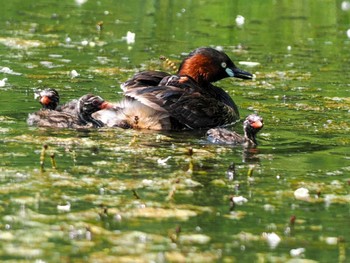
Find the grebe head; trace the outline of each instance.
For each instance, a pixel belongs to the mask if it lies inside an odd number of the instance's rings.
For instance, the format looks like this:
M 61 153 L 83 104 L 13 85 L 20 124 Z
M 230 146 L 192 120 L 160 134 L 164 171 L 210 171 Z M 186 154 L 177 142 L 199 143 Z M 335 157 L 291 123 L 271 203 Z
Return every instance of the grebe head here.
M 55 89 L 49 88 L 36 93 L 36 97 L 37 95 L 39 97 L 39 101 L 40 103 L 43 107 L 45 109 L 55 110 L 59 103 L 59 96 L 58 92 Z
M 79 100 L 77 105 L 78 109 L 78 115 L 80 120 L 84 125 L 90 122 L 96 127 L 102 127 L 103 125 L 104 124 L 100 121 L 95 119 L 91 116 L 94 112 L 104 109 L 113 107 L 113 105 L 105 101 L 100 97 L 92 94 L 89 94 L 82 96 Z
M 237 68 L 230 58 L 223 52 L 212 48 L 203 47 L 195 50 L 190 53 L 183 61 L 180 66 L 178 73 L 180 75 L 187 75 L 193 78 L 198 82 L 214 82 L 222 79 L 228 77 L 234 77 L 244 79 L 252 79 L 254 75 L 250 73 Z
M 257 144 L 256 138 L 256 134 L 264 127 L 263 118 L 256 114 L 250 114 L 245 120 L 243 123 L 244 132 L 246 137 L 247 138 L 251 140 L 254 144 Z

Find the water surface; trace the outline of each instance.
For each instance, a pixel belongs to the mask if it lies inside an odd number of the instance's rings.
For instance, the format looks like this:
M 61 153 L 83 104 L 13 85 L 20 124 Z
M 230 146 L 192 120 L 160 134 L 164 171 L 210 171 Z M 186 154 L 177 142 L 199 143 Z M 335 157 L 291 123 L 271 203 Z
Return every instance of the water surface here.
M 305 262 L 349 262 L 349 201 L 350 161 L 349 150 L 350 76 L 348 72 L 350 45 L 346 32 L 350 25 L 350 10 L 342 10 L 342 1 L 119 1 L 15 1 L 2 2 L 0 24 L 0 79 L 7 78 L 6 86 L 0 88 L 0 172 L 0 240 L 0 259 L 12 262 L 279 262 L 286 262 L 301 258 Z M 40 106 L 34 98 L 34 90 L 51 87 L 60 91 L 62 103 L 90 92 L 100 95 L 107 100 L 116 101 L 121 98 L 120 84 L 141 70 L 154 69 L 172 71 L 159 57 L 163 54 L 178 64 L 187 53 L 200 46 L 220 47 L 242 68 L 257 75 L 256 81 L 222 80 L 217 84 L 226 89 L 239 106 L 242 117 L 256 111 L 264 118 L 265 126 L 258 138 L 259 146 L 255 149 L 210 144 L 204 137 L 204 131 L 190 132 L 158 132 L 115 129 L 83 130 L 56 130 L 27 127 L 26 120 L 28 113 L 38 110 Z M 309 190 L 309 198 L 296 198 L 294 192 L 302 187 Z M 129 43 L 125 40 L 128 30 L 136 34 L 135 43 Z M 234 22 L 237 15 L 245 16 L 245 24 L 240 27 Z M 231 205 L 233 196 L 247 199 L 241 204 Z M 44 168 L 40 166 L 43 145 L 48 145 L 44 160 Z M 234 179 L 229 176 L 233 162 L 236 166 Z M 75 69 L 80 75 L 73 79 L 69 73 Z M 243 62 L 259 62 L 253 68 Z M 233 128 L 241 133 L 243 125 L 239 124 Z M 102 21 L 104 27 L 98 31 L 97 24 Z M 273 233 L 281 239 L 274 244 Z M 56 165 L 50 162 L 53 153 Z

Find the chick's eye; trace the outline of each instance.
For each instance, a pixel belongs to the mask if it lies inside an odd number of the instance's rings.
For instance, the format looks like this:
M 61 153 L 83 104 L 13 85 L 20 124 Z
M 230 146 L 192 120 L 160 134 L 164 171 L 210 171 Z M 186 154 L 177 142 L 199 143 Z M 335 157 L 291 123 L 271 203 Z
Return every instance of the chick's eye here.
M 92 101 L 92 104 L 95 106 L 99 104 L 99 100 L 96 99 Z
M 221 65 L 222 68 L 226 68 L 227 66 L 228 65 L 224 62 L 222 62 Z

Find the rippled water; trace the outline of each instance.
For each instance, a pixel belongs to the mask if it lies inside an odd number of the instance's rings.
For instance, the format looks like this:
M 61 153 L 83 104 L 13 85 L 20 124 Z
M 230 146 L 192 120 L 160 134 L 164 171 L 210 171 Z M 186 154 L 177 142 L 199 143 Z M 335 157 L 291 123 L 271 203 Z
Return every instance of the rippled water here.
M 299 259 L 303 262 L 349 262 L 349 204 L 350 160 L 349 151 L 350 77 L 348 70 L 350 59 L 350 40 L 345 33 L 350 26 L 350 11 L 346 9 L 346 1 L 153 1 L 65 1 L 6 1 L 0 11 L 0 80 L 7 78 L 6 84 L 0 88 L 0 194 L 0 259 L 13 262 L 287 262 Z M 264 118 L 265 127 L 258 136 L 259 146 L 255 149 L 210 144 L 204 137 L 204 131 L 184 132 L 159 132 L 112 129 L 86 130 L 55 130 L 26 127 L 27 114 L 41 108 L 34 98 L 34 90 L 50 86 L 59 90 L 63 102 L 90 92 L 100 95 L 107 100 L 116 101 L 121 98 L 120 84 L 135 73 L 145 69 L 172 70 L 158 58 L 163 54 L 178 64 L 186 53 L 200 46 L 220 46 L 241 68 L 256 74 L 257 81 L 223 80 L 217 84 L 225 88 L 239 106 L 242 117 L 256 111 Z M 135 43 L 126 43 L 127 31 L 135 33 Z M 236 25 L 235 19 L 238 14 L 245 18 L 243 26 Z M 304 188 L 309 191 L 309 196 L 297 194 Z M 71 70 L 76 70 L 80 76 L 71 78 Z M 234 129 L 241 132 L 242 127 L 239 123 Z M 103 20 L 102 31 L 96 27 Z

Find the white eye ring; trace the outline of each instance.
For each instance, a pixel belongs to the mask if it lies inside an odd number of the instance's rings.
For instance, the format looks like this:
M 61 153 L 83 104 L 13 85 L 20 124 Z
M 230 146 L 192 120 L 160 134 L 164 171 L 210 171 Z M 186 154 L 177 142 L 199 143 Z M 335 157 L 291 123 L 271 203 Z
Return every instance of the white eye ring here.
M 227 66 L 228 65 L 224 62 L 221 63 L 222 68 L 226 68 Z

